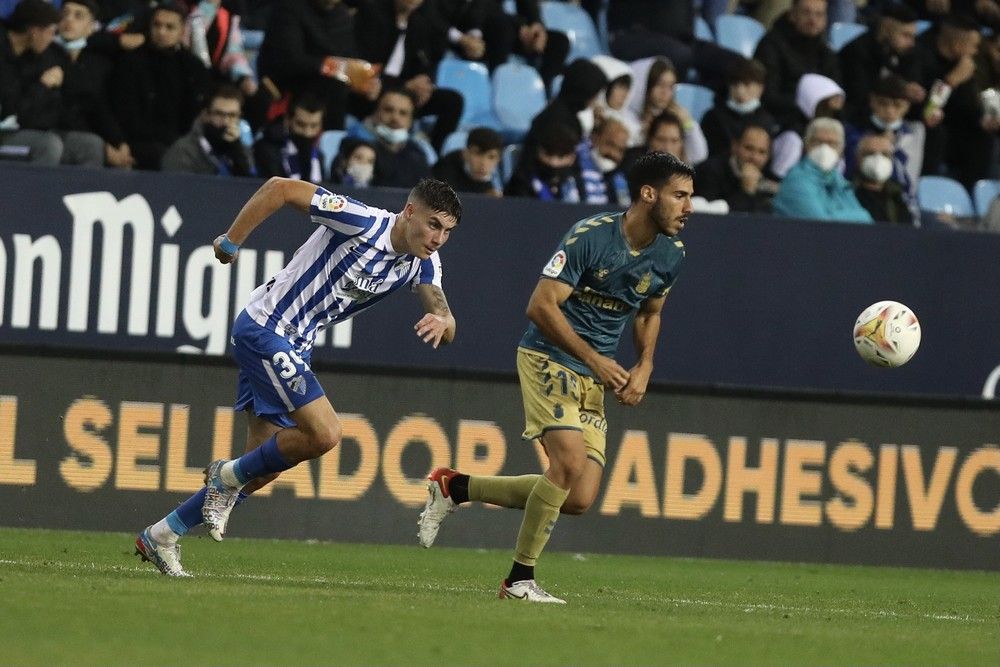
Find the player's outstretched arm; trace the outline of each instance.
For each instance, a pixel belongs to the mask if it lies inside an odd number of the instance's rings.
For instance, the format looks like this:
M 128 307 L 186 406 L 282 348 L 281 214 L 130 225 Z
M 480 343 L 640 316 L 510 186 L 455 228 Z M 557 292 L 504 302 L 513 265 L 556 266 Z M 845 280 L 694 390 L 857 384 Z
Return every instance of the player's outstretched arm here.
M 635 317 L 633 327 L 634 341 L 638 356 L 637 364 L 629 371 L 629 380 L 622 390 L 617 393 L 619 401 L 625 405 L 637 405 L 644 397 L 653 368 L 653 357 L 660 327 L 662 309 L 666 296 L 647 299 L 643 303 Z
M 542 332 L 546 338 L 577 358 L 593 370 L 602 383 L 616 391 L 625 386 L 629 379 L 629 373 L 613 359 L 600 354 L 576 333 L 560 308 L 561 304 L 572 295 L 574 288 L 569 284 L 553 279 L 541 278 L 530 298 L 526 313 L 528 317 Z
M 239 247 L 265 219 L 287 204 L 307 213 L 317 186 L 305 181 L 276 177 L 272 177 L 261 186 L 245 204 L 226 233 L 216 238 L 213 245 L 217 259 L 224 264 L 234 261 Z
M 417 284 L 416 291 L 426 313 L 414 326 L 415 333 L 426 343 L 430 343 L 435 349 L 441 344 L 446 344 L 453 341 L 456 330 L 456 322 L 448 304 L 444 293 L 440 286 L 429 284 Z

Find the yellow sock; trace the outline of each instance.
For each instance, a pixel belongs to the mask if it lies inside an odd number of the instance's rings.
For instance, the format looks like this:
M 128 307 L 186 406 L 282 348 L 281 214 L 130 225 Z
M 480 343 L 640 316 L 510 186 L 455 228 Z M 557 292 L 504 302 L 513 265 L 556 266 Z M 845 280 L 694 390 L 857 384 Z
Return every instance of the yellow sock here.
M 509 508 L 523 509 L 528 498 L 540 475 L 508 476 L 470 476 L 468 484 L 468 496 L 470 500 L 483 502 Z
M 525 512 L 518 535 L 514 560 L 525 565 L 534 566 L 553 529 L 562 505 L 569 493 L 569 489 L 562 489 L 549 480 L 545 475 L 539 477 L 525 503 Z

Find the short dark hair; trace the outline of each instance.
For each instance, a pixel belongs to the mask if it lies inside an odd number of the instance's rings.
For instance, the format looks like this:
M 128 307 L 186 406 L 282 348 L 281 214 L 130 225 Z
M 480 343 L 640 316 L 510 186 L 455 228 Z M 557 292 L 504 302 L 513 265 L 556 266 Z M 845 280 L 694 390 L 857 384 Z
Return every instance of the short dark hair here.
M 178 0 L 161 0 L 152 7 L 152 11 L 154 12 L 162 10 L 171 12 L 179 15 L 183 21 L 186 17 L 188 13 L 187 6 Z
M 475 148 L 482 152 L 493 150 L 500 150 L 503 146 L 503 140 L 500 134 L 491 128 L 485 127 L 477 127 L 470 131 L 467 138 L 466 145 L 469 148 Z
M 296 108 L 301 109 L 309 113 L 325 112 L 325 102 L 319 96 L 312 92 L 307 91 L 293 97 L 289 109 L 290 112 Z
M 53 5 L 43 0 L 21 0 L 14 9 L 8 20 L 8 27 L 11 31 L 20 33 L 31 27 L 45 27 L 59 23 L 60 19 L 60 13 Z
M 411 191 L 409 199 L 417 199 L 433 211 L 448 214 L 455 218 L 456 224 L 461 221 L 462 211 L 461 201 L 453 188 L 443 181 L 430 178 L 423 178 Z
M 681 129 L 683 135 L 683 123 L 677 115 L 669 111 L 664 111 L 652 119 L 650 126 L 647 132 L 647 138 L 655 135 L 661 125 L 674 125 Z
M 883 2 L 881 7 L 878 12 L 880 18 L 888 18 L 907 24 L 915 22 L 919 19 L 915 10 L 909 6 L 901 2 Z
M 744 58 L 740 58 L 731 68 L 728 74 L 727 80 L 730 85 L 745 82 L 749 82 L 765 84 L 767 72 L 766 68 L 759 60 Z
M 694 168 L 669 153 L 661 152 L 650 152 L 639 157 L 629 171 L 627 178 L 630 195 L 633 201 L 639 201 L 641 188 L 647 184 L 657 189 L 661 188 L 673 178 L 679 176 L 693 179 L 695 174 Z
M 948 14 L 941 20 L 940 27 L 942 31 L 960 32 L 964 33 L 971 32 L 977 32 L 979 27 L 975 20 L 968 16 L 960 14 Z
M 901 77 L 895 74 L 889 74 L 877 80 L 872 87 L 871 94 L 892 99 L 909 99 L 906 90 L 906 86 L 907 82 Z
M 233 84 L 223 83 L 216 87 L 210 96 L 206 100 L 205 107 L 207 110 L 215 99 L 229 99 L 238 101 L 242 110 L 245 99 L 244 95 L 240 89 Z
M 376 107 L 384 97 L 390 94 L 400 95 L 409 99 L 414 110 L 416 110 L 417 102 L 415 95 L 411 91 L 399 86 L 393 86 L 383 89 L 376 102 Z
M 575 152 L 577 144 L 582 140 L 576 130 L 563 123 L 552 121 L 539 128 L 537 147 L 549 154 L 558 156 L 567 155 Z
M 74 3 L 86 7 L 91 14 L 96 19 L 99 15 L 99 9 L 96 0 L 64 0 L 63 4 Z

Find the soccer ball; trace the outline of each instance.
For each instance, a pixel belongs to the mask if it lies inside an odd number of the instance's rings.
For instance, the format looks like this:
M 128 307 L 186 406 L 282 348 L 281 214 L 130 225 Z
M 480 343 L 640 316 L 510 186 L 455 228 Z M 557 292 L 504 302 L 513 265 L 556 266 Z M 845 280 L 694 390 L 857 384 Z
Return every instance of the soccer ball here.
M 875 366 L 895 368 L 901 366 L 910 360 L 918 349 L 921 339 L 921 330 L 919 322 L 914 313 L 905 305 L 894 301 L 880 301 L 866 308 L 858 317 L 853 330 L 854 341 L 858 354 L 866 361 Z

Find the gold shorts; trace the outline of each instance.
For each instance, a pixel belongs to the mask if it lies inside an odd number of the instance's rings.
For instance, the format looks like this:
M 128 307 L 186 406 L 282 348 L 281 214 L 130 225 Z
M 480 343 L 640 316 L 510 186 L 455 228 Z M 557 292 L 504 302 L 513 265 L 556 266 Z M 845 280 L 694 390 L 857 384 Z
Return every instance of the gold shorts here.
M 524 406 L 526 425 L 522 438 L 529 440 L 542 437 L 547 430 L 566 429 L 582 431 L 588 456 L 604 467 L 605 459 L 607 425 L 604 410 L 604 387 L 595 378 L 582 375 L 552 360 L 544 353 L 519 347 L 517 351 L 517 367 Z

